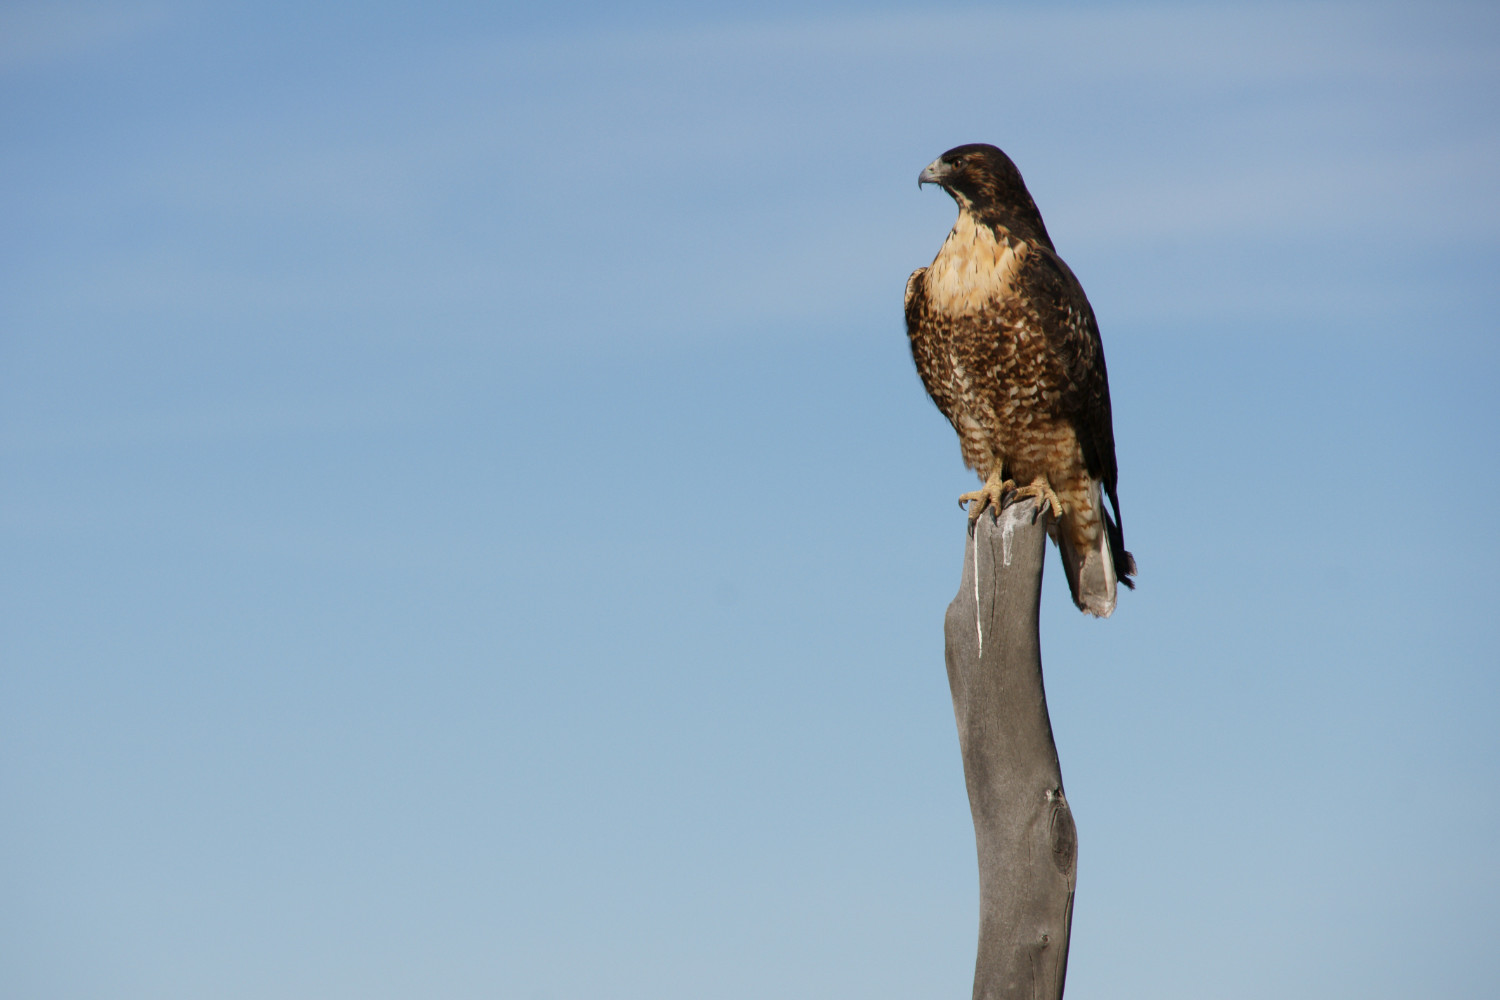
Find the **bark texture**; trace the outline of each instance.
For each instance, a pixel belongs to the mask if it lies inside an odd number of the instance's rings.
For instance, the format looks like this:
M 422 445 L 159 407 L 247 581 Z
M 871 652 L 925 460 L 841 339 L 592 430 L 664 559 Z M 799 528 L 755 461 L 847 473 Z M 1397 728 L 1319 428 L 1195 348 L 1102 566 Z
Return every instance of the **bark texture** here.
M 1005 508 L 998 517 L 982 515 L 967 541 L 960 591 L 946 612 L 946 660 L 977 844 L 980 892 L 980 928 L 973 997 L 977 1000 L 1055 1000 L 1063 995 L 1076 871 L 1077 834 L 1064 791 L 1044 693 L 1039 644 L 1038 614 L 1046 541 L 1045 518 L 1033 519 L 1037 508 L 1030 499 Z

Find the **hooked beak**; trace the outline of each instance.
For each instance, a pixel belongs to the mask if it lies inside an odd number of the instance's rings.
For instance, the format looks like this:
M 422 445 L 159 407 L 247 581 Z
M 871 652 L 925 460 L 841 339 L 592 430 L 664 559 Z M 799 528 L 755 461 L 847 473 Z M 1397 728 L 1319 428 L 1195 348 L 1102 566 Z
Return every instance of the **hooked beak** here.
M 941 185 L 950 170 L 939 157 L 921 171 L 918 178 L 919 190 L 922 185 L 930 183 Z

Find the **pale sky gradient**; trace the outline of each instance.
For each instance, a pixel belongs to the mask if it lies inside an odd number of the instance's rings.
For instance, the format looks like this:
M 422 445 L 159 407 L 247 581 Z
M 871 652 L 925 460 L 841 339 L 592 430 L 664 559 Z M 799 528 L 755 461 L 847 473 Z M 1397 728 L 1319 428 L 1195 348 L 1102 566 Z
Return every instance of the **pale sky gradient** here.
M 1107 623 L 1074 612 L 1052 555 L 1042 621 L 1048 697 L 1081 848 L 1068 997 L 1156 1000 L 1490 998 L 1500 977 L 1500 627 L 1499 412 L 1500 12 L 1490 3 L 650 4 L 166 3 L 5 3 L 0 22 L 0 996 L 30 999 L 744 998 L 968 996 L 977 924 L 974 847 L 942 657 L 941 617 L 960 580 L 964 521 L 954 499 L 974 481 L 910 365 L 900 311 L 905 276 L 937 251 L 955 208 L 916 173 L 949 146 L 990 140 L 1012 154 L 1101 320 L 1113 389 L 1125 526 L 1141 579 Z

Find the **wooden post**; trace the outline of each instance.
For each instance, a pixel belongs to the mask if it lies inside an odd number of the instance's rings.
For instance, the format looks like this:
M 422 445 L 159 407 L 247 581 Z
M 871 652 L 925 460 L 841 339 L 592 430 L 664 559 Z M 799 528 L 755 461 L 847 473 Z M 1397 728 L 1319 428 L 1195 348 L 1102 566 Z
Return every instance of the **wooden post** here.
M 1076 874 L 1076 830 L 1065 796 L 1044 693 L 1039 646 L 1038 612 L 1046 544 L 1045 517 L 1034 520 L 1035 500 L 1008 505 L 997 518 L 986 512 L 968 537 L 960 591 L 945 613 L 946 660 L 977 844 L 980 893 L 980 927 L 973 1000 L 1057 1000 L 1063 993 Z

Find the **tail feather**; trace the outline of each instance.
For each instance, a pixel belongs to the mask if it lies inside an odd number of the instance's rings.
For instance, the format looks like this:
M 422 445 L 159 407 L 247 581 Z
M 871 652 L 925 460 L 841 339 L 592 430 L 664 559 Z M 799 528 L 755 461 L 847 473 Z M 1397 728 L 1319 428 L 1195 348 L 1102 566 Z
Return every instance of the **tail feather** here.
M 1081 552 L 1072 542 L 1067 531 L 1055 521 L 1049 525 L 1049 533 L 1058 546 L 1074 603 L 1080 610 L 1101 618 L 1109 617 L 1116 608 L 1118 583 L 1133 589 L 1135 583 L 1130 579 L 1136 572 L 1134 557 L 1123 548 L 1123 533 L 1118 520 L 1118 502 L 1111 488 L 1109 494 L 1116 513 L 1116 518 L 1102 510 L 1106 531 L 1100 532 L 1097 546 Z M 1095 508 L 1100 510 L 1099 483 L 1093 483 Z
M 1133 590 L 1135 585 L 1132 578 L 1138 573 L 1133 555 L 1124 548 L 1122 519 L 1119 512 L 1119 504 L 1115 488 L 1109 486 L 1108 495 L 1115 514 L 1111 517 L 1109 511 L 1103 511 L 1112 559 L 1118 575 L 1118 582 Z

